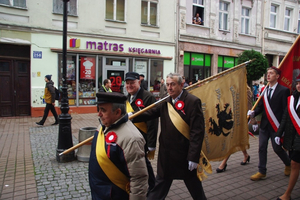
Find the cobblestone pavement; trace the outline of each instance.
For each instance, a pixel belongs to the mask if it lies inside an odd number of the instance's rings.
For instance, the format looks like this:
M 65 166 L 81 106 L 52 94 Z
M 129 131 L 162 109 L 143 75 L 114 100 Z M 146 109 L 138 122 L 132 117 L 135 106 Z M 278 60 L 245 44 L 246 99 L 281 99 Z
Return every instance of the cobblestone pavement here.
M 91 199 L 88 181 L 88 163 L 80 162 L 76 160 L 68 163 L 58 163 L 56 160 L 56 149 L 58 133 L 58 126 L 50 126 L 53 121 L 53 117 L 49 117 L 44 127 L 38 127 L 34 124 L 39 119 L 28 117 L 18 117 L 16 118 L 0 118 L 0 199 Z M 257 172 L 258 156 L 258 140 L 251 137 L 249 140 L 251 148 L 247 151 L 251 155 L 250 164 L 243 166 L 239 165 L 244 156 L 240 151 L 234 154 L 229 158 L 227 169 L 224 173 L 218 174 L 214 171 L 219 166 L 219 162 L 211 162 L 213 169 L 213 174 L 209 174 L 207 179 L 203 183 L 204 190 L 208 199 L 216 200 L 231 199 L 235 200 L 246 199 L 255 199 L 262 200 L 275 199 L 285 191 L 288 183 L 288 177 L 283 175 L 284 166 L 278 157 L 274 153 L 269 143 L 268 155 L 267 176 L 265 180 L 254 182 L 248 177 Z M 82 114 L 78 115 L 72 114 L 72 128 L 73 140 L 74 146 L 77 142 L 79 128 L 85 127 L 96 126 L 99 124 L 96 114 Z M 183 182 L 179 180 L 174 180 L 166 200 L 192 199 Z M 295 187 L 292 194 L 292 199 L 300 199 L 300 187 L 299 182 Z M 156 173 L 156 159 L 151 162 Z

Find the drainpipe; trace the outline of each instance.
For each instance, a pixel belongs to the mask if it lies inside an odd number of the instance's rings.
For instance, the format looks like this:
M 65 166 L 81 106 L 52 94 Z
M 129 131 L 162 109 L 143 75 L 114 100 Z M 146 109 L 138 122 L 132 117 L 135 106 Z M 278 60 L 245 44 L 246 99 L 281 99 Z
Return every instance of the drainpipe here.
M 180 30 L 179 26 L 180 28 L 179 22 L 180 24 L 180 12 L 179 14 L 180 8 L 180 0 L 177 0 L 176 7 L 176 12 L 175 19 L 177 19 L 175 25 L 175 64 L 174 71 L 178 73 L 179 73 L 179 55 L 178 57 L 179 51 L 179 41 L 178 43 L 179 39 Z
M 261 38 L 262 36 L 261 41 L 262 45 L 261 52 L 262 50 L 262 55 L 265 55 L 264 49 L 265 49 L 264 45 L 264 41 L 265 27 L 265 18 L 264 13 L 265 15 L 265 11 L 264 8 L 265 10 L 265 5 L 266 1 L 264 0 L 263 0 L 262 7 L 262 34 Z

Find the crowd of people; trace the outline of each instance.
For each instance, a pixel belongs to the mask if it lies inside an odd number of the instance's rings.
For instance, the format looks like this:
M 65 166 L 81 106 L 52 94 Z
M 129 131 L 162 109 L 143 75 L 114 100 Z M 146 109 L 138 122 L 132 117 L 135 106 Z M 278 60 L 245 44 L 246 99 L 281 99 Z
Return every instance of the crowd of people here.
M 92 143 L 89 166 L 89 181 L 93 199 L 146 199 L 150 200 L 165 199 L 174 179 L 183 180 L 189 192 L 193 199 L 206 199 L 202 184 L 197 175 L 197 169 L 205 131 L 204 117 L 201 105 L 201 100 L 184 89 L 187 85 L 184 77 L 176 73 L 169 73 L 160 83 L 160 98 L 168 97 L 165 101 L 131 119 L 131 116 L 156 102 L 155 98 L 141 83 L 144 77 L 135 72 L 128 72 L 125 76 L 125 85 L 128 95 L 110 91 L 110 79 L 104 80 L 101 92 L 97 93 L 97 106 L 99 113 L 100 123 Z M 298 179 L 300 168 L 300 83 L 300 75 L 296 80 L 296 89 L 290 97 L 290 90 L 277 82 L 282 71 L 274 66 L 267 69 L 267 79 L 268 83 L 267 87 L 262 82 L 253 86 L 253 97 L 258 91 L 261 96 L 264 89 L 265 91 L 256 108 L 252 110 L 252 96 L 251 87 L 247 88 L 248 102 L 248 116 L 252 119 L 261 114 L 259 133 L 259 143 L 258 152 L 259 156 L 258 167 L 258 172 L 249 178 L 253 181 L 258 181 L 267 177 L 267 151 L 269 138 L 275 152 L 285 166 L 283 175 L 290 176 L 288 188 L 282 196 L 278 197 L 278 200 L 291 199 L 292 191 Z M 155 178 L 153 169 L 149 160 L 154 158 L 154 153 L 156 149 L 158 125 L 158 118 L 160 118 L 161 130 L 159 137 L 159 145 L 157 164 L 157 174 Z M 45 77 L 46 84 L 45 93 L 49 95 L 53 94 L 53 84 L 50 77 Z M 216 171 L 220 173 L 226 171 L 228 156 L 222 162 Z M 250 156 L 244 148 L 243 152 L 244 158 L 240 165 L 245 165 L 250 162 Z M 46 111 L 50 109 L 53 101 L 50 97 L 47 103 Z M 179 108 L 184 105 L 184 112 Z

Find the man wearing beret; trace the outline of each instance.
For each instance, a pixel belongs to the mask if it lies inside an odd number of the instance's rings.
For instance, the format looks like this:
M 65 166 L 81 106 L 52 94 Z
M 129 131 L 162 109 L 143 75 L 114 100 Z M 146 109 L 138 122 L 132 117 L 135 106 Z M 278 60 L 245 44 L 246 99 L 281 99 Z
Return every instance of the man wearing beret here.
M 148 177 L 144 150 L 145 140 L 138 130 L 127 117 L 126 110 L 126 96 L 120 93 L 102 93 L 97 93 L 98 103 L 97 101 L 101 124 L 95 133 L 92 143 L 89 165 L 89 182 L 91 190 L 92 199 L 117 199 L 144 200 L 146 197 L 148 187 L 147 183 Z
M 128 93 L 127 100 L 128 98 L 127 107 L 127 112 L 134 112 L 139 111 L 148 106 L 152 104 L 156 101 L 155 97 L 148 91 L 143 89 L 140 85 L 139 78 L 139 74 L 135 72 L 129 72 L 125 74 L 125 78 L 126 84 L 125 85 Z M 156 146 L 157 137 L 158 121 L 159 120 L 155 119 L 147 122 L 135 123 L 135 125 L 143 135 L 146 141 L 145 152 L 148 156 L 148 158 L 146 156 L 146 160 L 149 178 L 149 191 L 153 188 L 155 184 L 155 177 L 152 166 L 148 159 L 154 159 L 154 154 Z
M 267 80 L 269 84 L 262 98 L 264 98 L 258 104 L 258 105 L 254 111 L 250 110 L 248 111 L 248 115 L 252 118 L 258 114 L 262 113 L 261 123 L 259 131 L 259 157 L 258 172 L 249 178 L 253 181 L 257 181 L 266 178 L 266 174 L 267 170 L 266 166 L 267 162 L 267 153 L 269 138 L 271 138 L 271 141 L 274 152 L 275 152 L 284 164 L 285 166 L 284 175 L 289 176 L 291 171 L 290 160 L 286 152 L 280 146 L 276 144 L 274 139 L 276 135 L 278 129 L 283 116 L 283 114 L 287 105 L 287 99 L 290 93 L 289 89 L 281 85 L 277 82 L 280 76 L 281 70 L 273 66 L 267 69 Z
M 43 117 L 41 121 L 35 123 L 38 125 L 42 126 L 45 122 L 47 118 L 49 111 L 49 109 L 52 113 L 55 119 L 55 123 L 51 124 L 53 125 L 57 125 L 58 123 L 58 116 L 55 109 L 55 92 L 54 83 L 51 79 L 51 76 L 53 75 L 46 75 L 44 80 L 45 80 L 46 83 L 44 93 L 44 98 L 46 103 L 46 107 L 45 108 Z

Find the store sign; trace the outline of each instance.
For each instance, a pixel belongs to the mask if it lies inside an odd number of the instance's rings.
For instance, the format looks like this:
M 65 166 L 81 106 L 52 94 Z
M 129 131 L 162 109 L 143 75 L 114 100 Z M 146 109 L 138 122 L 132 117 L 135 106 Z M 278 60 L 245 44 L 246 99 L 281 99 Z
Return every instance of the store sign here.
M 80 79 L 95 79 L 95 57 L 81 57 L 80 75 Z
M 97 50 L 113 51 L 118 52 L 123 52 L 124 50 L 124 44 L 113 43 L 109 43 L 106 41 L 102 42 L 88 41 L 86 43 L 86 49 Z M 129 47 L 128 46 L 128 51 L 129 53 L 146 54 L 161 54 L 160 50 L 147 48 Z
M 33 58 L 40 59 L 42 59 L 42 51 L 33 51 Z
M 234 57 L 224 57 L 224 66 L 225 68 L 229 68 L 234 67 Z
M 200 66 L 204 66 L 204 58 L 203 54 L 192 53 L 191 60 L 192 60 L 191 63 L 193 65 Z

